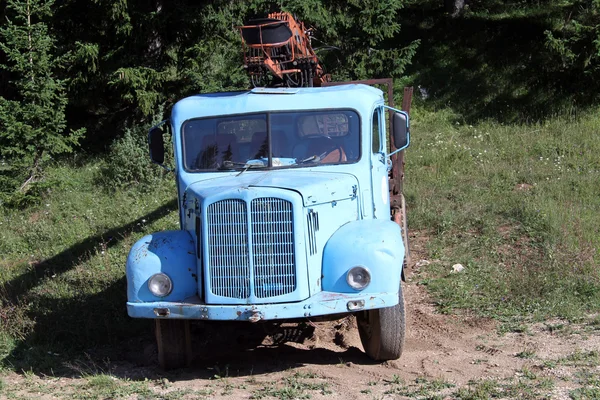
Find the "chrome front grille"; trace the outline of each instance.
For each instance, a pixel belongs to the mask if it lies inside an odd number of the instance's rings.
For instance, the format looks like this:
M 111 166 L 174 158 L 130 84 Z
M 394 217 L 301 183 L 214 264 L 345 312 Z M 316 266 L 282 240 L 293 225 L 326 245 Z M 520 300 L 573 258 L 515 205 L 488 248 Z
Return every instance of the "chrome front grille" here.
M 294 291 L 296 286 L 292 203 L 284 200 L 275 198 L 261 198 L 252 200 L 251 207 L 252 231 L 252 249 L 254 269 L 254 286 L 256 298 L 265 298 L 283 295 Z
M 250 214 L 246 201 L 239 199 L 230 199 L 219 201 L 208 206 L 206 219 L 208 237 L 207 272 L 210 278 L 210 290 L 214 295 L 239 299 L 245 299 L 253 296 L 257 298 L 268 298 L 292 293 L 296 288 L 296 271 L 294 250 L 293 209 L 291 202 L 278 198 L 267 197 L 253 199 L 250 204 Z
M 208 256 L 211 292 L 216 295 L 241 299 L 249 297 L 250 269 L 249 265 L 247 219 L 247 210 L 246 203 L 242 200 L 229 199 L 210 204 L 207 211 L 208 235 Z

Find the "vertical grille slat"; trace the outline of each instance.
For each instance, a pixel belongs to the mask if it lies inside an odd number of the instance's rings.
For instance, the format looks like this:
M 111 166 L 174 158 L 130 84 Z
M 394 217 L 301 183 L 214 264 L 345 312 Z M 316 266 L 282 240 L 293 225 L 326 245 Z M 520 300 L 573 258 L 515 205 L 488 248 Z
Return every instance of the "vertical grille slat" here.
M 250 293 L 250 270 L 249 265 L 247 219 L 247 209 L 245 201 L 232 199 L 220 201 L 209 206 L 207 212 L 209 255 L 208 253 L 209 271 L 211 279 L 211 292 L 216 295 L 241 299 L 247 298 Z
M 307 215 L 308 240 L 309 248 L 310 255 L 314 255 L 317 251 L 317 247 L 316 232 L 318 232 L 319 228 L 318 213 L 311 209 Z
M 279 296 L 293 292 L 296 287 L 293 226 L 293 217 L 292 204 L 288 201 L 276 198 L 259 198 L 253 200 L 251 204 L 252 234 L 252 249 L 254 268 L 254 283 L 255 297 L 264 298 Z
M 274 197 L 254 198 L 250 203 L 250 221 L 248 221 L 248 204 L 242 199 L 226 199 L 209 205 L 207 210 L 208 238 L 207 272 L 210 277 L 210 290 L 214 295 L 238 299 L 246 299 L 253 294 L 257 298 L 267 298 L 285 295 L 296 291 L 296 274 L 293 220 L 293 204 L 289 201 Z M 250 270 L 251 261 L 254 268 Z M 251 237 L 251 245 L 247 239 Z

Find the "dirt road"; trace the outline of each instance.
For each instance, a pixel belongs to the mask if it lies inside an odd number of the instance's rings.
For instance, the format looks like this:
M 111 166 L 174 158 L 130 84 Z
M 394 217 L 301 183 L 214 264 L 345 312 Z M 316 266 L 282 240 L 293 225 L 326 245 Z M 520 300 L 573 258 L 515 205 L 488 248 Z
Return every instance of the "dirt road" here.
M 486 398 L 485 390 L 503 393 L 500 397 L 569 398 L 569 392 L 587 385 L 576 376 L 584 370 L 600 374 L 596 361 L 600 347 L 600 326 L 571 326 L 560 321 L 550 321 L 530 326 L 522 332 L 499 335 L 496 322 L 488 319 L 438 314 L 423 286 L 416 284 L 417 261 L 426 257 L 421 246 L 423 240 L 413 240 L 413 262 L 408 271 L 408 283 L 404 286 L 407 315 L 407 337 L 402 358 L 396 361 L 375 364 L 363 354 L 354 318 L 333 322 L 325 322 L 299 327 L 295 325 L 285 326 L 265 338 L 264 328 L 256 337 L 244 327 L 234 324 L 224 330 L 198 332 L 197 336 L 204 337 L 199 347 L 206 349 L 197 355 L 194 368 L 171 375 L 172 388 L 201 390 L 211 383 L 216 385 L 210 396 L 242 399 L 268 397 L 288 398 L 305 396 L 350 399 L 392 398 L 440 396 L 457 397 L 479 392 Z M 478 382 L 492 381 L 488 389 L 478 387 Z M 264 338 L 257 348 L 254 342 Z M 230 339 L 235 331 L 235 343 Z M 240 352 L 240 346 L 247 351 Z
M 360 399 L 415 398 L 563 398 L 600 396 L 600 372 L 600 323 L 591 323 L 574 326 L 560 321 L 550 321 L 530 326 L 522 332 L 499 335 L 495 321 L 478 318 L 438 314 L 424 288 L 416 283 L 415 274 L 417 268 L 413 263 L 408 272 L 408 283 L 404 286 L 407 309 L 407 338 L 402 359 L 381 364 L 371 361 L 364 355 L 353 317 L 329 323 L 286 324 L 279 327 L 267 325 L 255 326 L 235 324 L 193 325 L 195 354 L 193 366 L 188 369 L 164 373 L 156 366 L 156 350 L 151 338 L 146 338 L 103 366 L 73 365 L 73 371 L 87 373 L 87 377 L 71 378 L 36 377 L 14 374 L 3 377 L 4 385 L 19 388 L 14 394 L 28 398 L 80 398 L 83 392 L 85 398 L 162 398 L 166 399 L 219 398 L 243 399 L 278 398 L 282 399 L 305 398 Z M 111 391 L 92 381 L 94 374 L 108 374 L 116 383 Z M 35 380 L 37 388 L 46 388 L 32 394 L 27 380 Z M 425 256 L 416 247 L 413 262 Z
M 404 353 L 400 360 L 382 363 L 371 362 L 363 353 L 354 319 L 350 318 L 339 321 L 318 323 L 301 327 L 290 324 L 271 332 L 232 325 L 227 330 L 197 328 L 196 337 L 200 337 L 199 351 L 191 369 L 165 375 L 170 382 L 165 392 L 174 391 L 216 398 L 246 399 L 251 398 L 317 398 L 324 397 L 338 399 L 423 398 L 466 398 L 481 391 L 481 398 L 489 398 L 494 392 L 505 398 L 568 398 L 572 391 L 587 385 L 576 377 L 583 371 L 593 371 L 600 377 L 597 361 L 600 338 L 598 327 L 569 326 L 557 320 L 531 326 L 524 332 L 499 335 L 495 321 L 490 320 L 439 314 L 431 303 L 423 287 L 409 281 L 405 287 L 407 310 L 407 337 Z M 147 366 L 137 370 L 129 369 L 118 374 L 134 377 L 155 376 L 156 368 Z M 148 344 L 146 357 L 152 354 L 153 346 Z M 256 347 L 255 341 L 262 339 L 262 343 Z

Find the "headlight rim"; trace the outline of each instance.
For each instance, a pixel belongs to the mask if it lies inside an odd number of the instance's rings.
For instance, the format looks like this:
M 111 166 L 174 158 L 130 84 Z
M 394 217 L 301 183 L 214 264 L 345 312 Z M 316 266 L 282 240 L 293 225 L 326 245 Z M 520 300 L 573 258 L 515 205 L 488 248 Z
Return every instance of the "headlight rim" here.
M 370 284 L 372 280 L 370 270 L 366 266 L 362 265 L 356 265 L 348 270 L 346 277 L 346 282 L 352 289 L 357 291 L 361 291 L 367 288 Z M 355 285 L 356 281 L 350 279 L 353 275 L 353 271 L 357 270 L 362 270 L 366 278 L 366 282 L 363 286 L 359 286 Z
M 171 278 L 166 274 L 162 272 L 160 272 L 153 274 L 148 280 L 147 285 L 149 290 L 152 295 L 159 298 L 163 298 L 168 296 L 172 293 L 173 289 L 173 282 Z M 164 294 L 158 294 L 154 291 L 153 290 L 151 285 L 153 281 L 154 277 L 155 278 L 160 276 L 165 278 L 169 285 L 169 290 Z

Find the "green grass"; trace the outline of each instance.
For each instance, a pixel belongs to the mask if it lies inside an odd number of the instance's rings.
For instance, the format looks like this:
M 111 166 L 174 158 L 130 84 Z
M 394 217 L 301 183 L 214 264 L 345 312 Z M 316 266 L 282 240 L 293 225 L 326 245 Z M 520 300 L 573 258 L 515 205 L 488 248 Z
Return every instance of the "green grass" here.
M 460 388 L 455 394 L 456 398 L 463 400 L 484 400 L 492 398 L 500 397 L 501 391 L 498 382 L 491 380 L 483 380 L 476 383 L 471 383 L 468 387 L 464 388 Z
M 598 271 L 600 240 L 600 157 L 600 142 L 596 139 L 600 127 L 600 118 L 597 113 L 584 114 L 577 118 L 554 118 L 543 123 L 527 125 L 506 125 L 490 122 L 473 126 L 460 123 L 456 116 L 448 112 L 431 113 L 418 109 L 413 115 L 413 143 L 407 155 L 405 188 L 408 202 L 409 229 L 425 231 L 431 239 L 428 245 L 429 258 L 440 260 L 426 267 L 428 274 L 423 283 L 427 284 L 442 311 L 450 313 L 462 309 L 514 323 L 514 317 L 540 320 L 550 317 L 574 319 L 596 312 L 600 307 L 600 275 Z M 461 262 L 466 268 L 462 273 L 451 273 L 451 265 Z
M 558 360 L 557 362 L 562 365 L 571 366 L 576 366 L 595 367 L 600 366 L 600 355 L 598 351 L 581 351 L 579 350 L 565 357 Z
M 526 372 L 523 379 L 510 379 L 500 380 L 486 379 L 470 382 L 468 386 L 460 388 L 453 393 L 453 398 L 464 400 L 483 400 L 493 398 L 528 399 L 535 400 L 540 399 L 551 398 L 552 391 L 554 387 L 552 380 L 545 378 L 539 378 L 530 372 Z
M 271 384 L 254 391 L 250 398 L 253 399 L 261 399 L 273 397 L 282 400 L 305 399 L 311 398 L 311 392 L 316 392 L 323 395 L 327 395 L 332 393 L 328 383 L 323 381 L 313 382 L 307 381 L 307 379 L 323 379 L 312 373 L 304 373 L 298 372 L 283 379 L 281 384 Z
M 526 349 L 516 354 L 516 357 L 524 359 L 530 359 L 535 358 L 535 351 L 532 349 Z
M 59 379 L 49 376 L 37 377 L 31 373 L 26 373 L 23 380 L 13 382 L 0 388 L 0 397 L 10 399 L 29 399 L 38 398 L 42 395 L 48 395 L 52 398 L 79 400 L 112 399 L 156 399 L 165 400 L 198 399 L 212 398 L 215 392 L 211 387 L 198 388 L 173 388 L 169 389 L 160 384 L 160 381 L 144 380 L 133 380 L 125 378 L 119 378 L 109 374 L 99 373 L 78 379 Z
M 598 269 L 600 242 L 600 143 L 596 138 L 600 127 L 600 117 L 596 112 L 577 117 L 558 117 L 539 124 L 505 125 L 490 121 L 471 126 L 449 111 L 432 112 L 416 107 L 413 112 L 413 144 L 407 152 L 405 189 L 409 207 L 409 229 L 421 231 L 428 238 L 427 255 L 431 262 L 416 279 L 427 285 L 442 313 L 468 313 L 500 319 L 502 330 L 527 332 L 527 322 L 555 317 L 569 321 L 581 319 L 600 310 L 600 277 Z M 125 312 L 126 290 L 124 267 L 129 247 L 146 233 L 178 227 L 174 184 L 171 179 L 157 180 L 153 191 L 131 186 L 110 191 L 97 184 L 102 162 L 92 161 L 80 164 L 62 163 L 47 170 L 47 180 L 54 183 L 39 203 L 22 210 L 0 209 L 0 354 L 0 370 L 54 372 L 86 350 L 105 345 L 115 349 L 150 329 L 148 321 L 129 319 Z M 285 385 L 266 388 L 279 397 L 330 390 L 319 382 L 305 382 L 310 376 L 289 377 Z M 457 262 L 466 266 L 464 272 L 452 273 L 450 267 Z M 598 329 L 600 316 L 587 322 L 590 330 Z M 522 358 L 536 356 L 523 351 Z
M 0 263 L 0 366 L 18 369 L 34 366 L 39 369 L 50 368 L 69 358 L 69 352 L 88 348 L 101 344 L 118 344 L 146 327 L 146 323 L 128 318 L 125 311 L 126 287 L 124 276 L 125 260 L 131 245 L 145 234 L 158 230 L 177 229 L 178 221 L 173 180 L 158 181 L 151 194 L 134 188 L 109 191 L 96 185 L 100 163 L 90 162 L 80 167 L 63 163 L 47 170 L 47 180 L 53 182 L 52 188 L 39 203 L 24 210 L 0 209 L 0 254 L 4 255 Z
M 571 398 L 575 400 L 591 400 L 595 400 L 600 399 L 600 376 L 597 371 L 585 369 L 579 371 L 576 375 L 576 380 L 581 386 L 571 391 L 570 394 Z
M 523 368 L 519 374 L 520 378 L 490 379 L 480 379 L 471 381 L 466 385 L 457 386 L 442 379 L 432 379 L 420 377 L 409 383 L 386 381 L 386 388 L 382 395 L 400 396 L 403 398 L 436 399 L 485 400 L 493 398 L 526 399 L 535 400 L 539 399 L 550 398 L 555 385 L 551 379 L 537 375 L 527 368 Z M 595 377 L 585 375 L 581 380 L 582 390 L 592 382 Z M 369 394 L 373 391 L 366 392 L 362 392 Z
M 150 397 L 162 400 L 180 400 L 184 398 L 199 399 L 212 398 L 215 392 L 211 389 L 191 390 L 193 389 L 179 389 L 163 393 Z
M 391 395 L 424 398 L 443 398 L 438 396 L 438 392 L 454 387 L 455 385 L 442 379 L 430 379 L 423 377 L 416 378 L 413 383 L 405 384 L 397 375 L 393 375 L 391 379 L 386 381 L 386 385 L 388 388 L 384 391 L 384 395 Z
M 110 375 L 102 374 L 87 377 L 87 382 L 81 384 L 71 396 L 73 399 L 82 400 L 88 400 L 102 398 L 127 398 L 134 394 L 142 398 L 147 398 L 155 393 L 149 387 L 149 381 L 138 381 L 122 380 Z
M 584 388 L 579 388 L 575 390 L 571 391 L 570 395 L 573 400 L 595 400 L 600 399 L 600 387 L 586 387 Z

